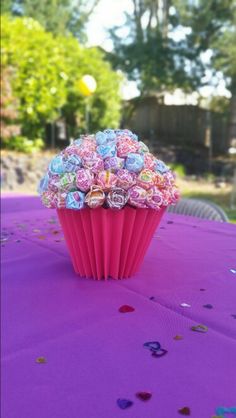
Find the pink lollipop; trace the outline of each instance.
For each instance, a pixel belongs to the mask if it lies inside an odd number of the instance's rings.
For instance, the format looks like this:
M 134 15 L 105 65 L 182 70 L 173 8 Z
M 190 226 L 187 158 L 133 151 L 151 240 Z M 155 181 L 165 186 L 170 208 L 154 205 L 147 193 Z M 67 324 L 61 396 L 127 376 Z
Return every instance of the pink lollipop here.
M 76 174 L 76 185 L 80 191 L 87 192 L 93 184 L 94 182 L 94 174 L 88 169 L 81 168 L 83 169 L 79 169 Z
M 46 191 L 42 193 L 41 197 L 43 205 L 47 207 L 48 208 L 56 208 L 57 204 L 57 202 L 56 193 L 51 191 Z
M 150 208 L 158 210 L 162 205 L 163 201 L 163 195 L 161 191 L 156 187 L 154 185 L 154 187 L 147 191 L 147 204 Z
M 153 154 L 152 154 L 148 152 L 144 154 L 144 168 L 152 170 L 154 170 L 156 162 L 156 159 Z
M 118 157 L 128 157 L 126 156 L 130 153 L 135 153 L 138 149 L 138 142 L 134 140 L 129 137 L 123 137 L 117 141 L 117 153 Z
M 126 190 L 127 190 L 131 187 L 136 184 L 136 176 L 135 174 L 130 172 L 126 169 L 121 169 L 116 172 L 117 177 L 117 186 L 118 186 Z
M 96 181 L 97 185 L 98 185 L 105 191 L 109 191 L 111 188 L 112 187 L 116 185 L 117 181 L 117 176 L 111 172 L 107 170 L 105 171 L 106 170 L 99 172 Z
M 104 170 L 104 163 L 102 158 L 98 153 L 94 152 L 88 152 L 83 158 L 83 162 L 84 168 L 90 169 L 95 174 L 103 170 Z
M 146 190 L 138 186 L 132 186 L 128 191 L 129 196 L 129 200 L 127 201 L 131 204 L 130 205 L 140 208 L 145 208 L 147 207 L 146 202 L 147 194 Z

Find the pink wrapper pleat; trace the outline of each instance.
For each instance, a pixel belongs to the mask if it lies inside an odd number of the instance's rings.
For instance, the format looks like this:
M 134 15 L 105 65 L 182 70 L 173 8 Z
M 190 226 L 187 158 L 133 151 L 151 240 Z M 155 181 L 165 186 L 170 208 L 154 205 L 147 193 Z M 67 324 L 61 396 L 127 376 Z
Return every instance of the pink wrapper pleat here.
M 57 209 L 58 215 L 65 237 L 75 272 L 84 277 L 91 277 L 98 280 L 110 278 L 119 279 L 132 276 L 139 268 L 141 264 L 156 228 L 160 222 L 165 210 L 164 208 L 159 211 L 148 209 L 138 209 L 127 206 L 123 209 L 118 211 L 103 208 L 91 209 L 88 208 L 78 211 L 67 209 Z

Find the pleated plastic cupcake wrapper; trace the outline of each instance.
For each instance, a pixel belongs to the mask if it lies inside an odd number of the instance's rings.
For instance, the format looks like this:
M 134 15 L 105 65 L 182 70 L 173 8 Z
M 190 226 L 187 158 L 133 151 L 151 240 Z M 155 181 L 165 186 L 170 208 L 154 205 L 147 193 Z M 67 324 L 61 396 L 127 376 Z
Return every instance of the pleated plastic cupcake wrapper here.
M 58 209 L 57 212 L 61 224 L 72 261 L 75 272 L 82 277 L 93 278 L 97 280 L 111 278 L 118 279 L 127 278 L 133 276 L 140 267 L 153 235 L 165 211 L 165 207 L 158 211 L 151 209 L 138 209 L 127 206 L 121 210 L 117 211 L 110 209 L 101 208 L 93 209 L 85 209 L 77 211 L 69 209 Z

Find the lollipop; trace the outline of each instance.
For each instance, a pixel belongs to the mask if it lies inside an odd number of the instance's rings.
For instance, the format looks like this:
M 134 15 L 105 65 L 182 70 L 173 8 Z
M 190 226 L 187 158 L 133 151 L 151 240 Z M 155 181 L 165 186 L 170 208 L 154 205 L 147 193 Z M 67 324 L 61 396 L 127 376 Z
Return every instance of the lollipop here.
M 66 203 L 67 193 L 57 193 L 55 197 L 56 199 L 56 207 L 59 209 L 66 208 Z
M 130 171 L 136 172 L 137 173 L 141 171 L 143 167 L 144 163 L 144 159 L 142 155 L 135 153 L 129 153 L 127 156 L 125 167 Z
M 171 198 L 171 203 L 173 204 L 177 203 L 180 197 L 180 193 L 178 189 L 175 187 L 173 188 L 172 188 L 170 192 Z
M 49 171 L 53 174 L 61 174 L 65 172 L 64 168 L 63 159 L 62 155 L 56 155 L 51 161 L 49 165 Z
M 72 154 L 73 155 L 68 155 L 68 156 L 63 158 L 64 171 L 67 172 L 74 172 L 78 170 L 81 165 L 81 159 L 78 155 Z
M 156 171 L 161 173 L 162 174 L 167 173 L 165 172 L 169 171 L 169 168 L 166 166 L 164 162 L 160 160 L 156 160 L 155 169 Z
M 115 157 L 106 158 L 104 161 L 104 166 L 105 170 L 115 171 L 124 167 L 125 160 L 122 158 L 121 158 L 114 156 Z
M 164 185 L 166 188 L 171 187 L 174 185 L 175 181 L 175 177 L 173 172 L 169 171 L 163 174 L 163 179 Z
M 155 181 L 156 182 L 154 182 L 157 187 L 161 189 L 163 189 L 165 186 L 165 180 L 163 175 L 157 172 L 156 171 Z
M 143 169 L 139 174 L 137 178 L 137 185 L 138 185 L 147 190 L 151 188 L 155 182 L 155 180 L 156 174 L 152 171 L 148 169 Z
M 138 151 L 143 154 L 145 153 L 149 153 L 149 149 L 145 143 L 141 141 L 139 141 L 138 144 Z
M 152 155 L 154 154 L 149 153 L 145 153 L 144 156 L 144 168 L 150 169 L 151 170 L 155 170 L 156 160 L 154 156 Z
M 75 173 L 65 173 L 60 179 L 59 185 L 59 189 L 64 192 L 68 192 L 74 189 L 76 189 L 76 177 Z
M 65 148 L 62 152 L 63 159 L 65 159 L 69 157 L 70 156 L 79 156 L 81 155 L 81 151 L 79 146 L 76 146 L 75 141 L 73 144 Z M 82 144 L 82 139 L 81 142 Z
M 83 139 L 81 138 L 77 138 L 79 139 L 74 140 L 73 145 L 75 145 L 79 147 L 79 145 L 80 147 L 83 141 Z
M 128 203 L 129 201 L 130 205 L 140 208 L 145 208 L 147 207 L 146 202 L 147 193 L 146 190 L 140 187 L 135 185 L 130 188 L 128 192 L 129 196 Z
M 94 182 L 94 176 L 92 172 L 90 170 L 82 168 L 83 169 L 79 169 L 76 174 L 76 185 L 81 191 L 86 192 L 88 191 Z
M 59 175 L 52 175 L 49 177 L 48 186 L 48 190 L 50 190 L 56 192 L 59 190 L 60 186 L 60 182 L 61 176 Z
M 131 153 L 135 153 L 138 149 L 138 143 L 129 137 L 127 136 L 125 136 L 118 140 L 117 145 L 117 155 L 122 158 L 123 157 L 127 157 L 127 155 Z
M 106 136 L 106 141 L 108 142 L 116 140 L 116 134 L 114 130 L 110 129 L 106 129 L 104 132 Z
M 163 202 L 162 201 L 163 206 L 168 206 L 171 202 L 171 198 L 172 200 L 171 194 L 169 190 L 162 190 Z
M 105 193 L 104 193 L 102 188 L 96 185 L 95 185 L 93 186 L 92 186 L 90 191 L 87 194 L 85 198 L 85 202 L 90 208 L 94 209 L 98 207 L 102 206 L 105 200 Z
M 116 185 L 117 181 L 117 176 L 111 172 L 107 170 L 105 171 L 101 171 L 98 175 L 96 181 L 97 185 L 99 185 L 105 191 L 109 191 L 111 188 L 112 187 Z
M 117 186 L 118 186 L 126 190 L 128 189 L 132 186 L 136 184 L 136 176 L 134 173 L 130 173 L 127 169 L 121 169 L 116 172 L 117 179 Z
M 116 144 L 114 140 L 113 142 L 111 142 L 101 145 L 98 146 L 97 149 L 98 154 L 104 159 L 110 157 L 114 157 L 116 154 Z
M 56 208 L 56 193 L 51 191 L 46 191 L 42 193 L 41 197 L 43 205 L 47 207 L 48 208 Z
M 115 187 L 111 189 L 111 190 L 108 194 L 107 199 L 107 203 L 110 208 L 116 209 L 120 209 L 124 207 L 128 200 L 128 193 L 124 190 L 118 187 Z
M 103 145 L 107 143 L 107 137 L 105 133 L 100 131 L 98 132 L 97 132 L 95 136 L 97 144 L 99 145 Z
M 66 208 L 69 209 L 82 209 L 84 205 L 84 193 L 83 193 L 79 191 L 73 191 L 75 192 L 70 192 L 67 194 L 66 201 Z
M 49 179 L 49 177 L 47 173 L 40 181 L 38 188 L 38 192 L 40 195 L 45 191 L 48 189 Z
M 89 169 L 94 173 L 96 174 L 97 173 L 104 169 L 104 165 L 102 157 L 99 154 L 95 152 L 89 152 L 88 154 L 84 156 L 83 161 L 82 159 L 84 168 L 88 168 Z
M 147 191 L 147 198 L 146 200 L 148 207 L 158 210 L 162 205 L 163 201 L 163 196 L 161 192 L 158 188 L 154 186 L 154 187 Z

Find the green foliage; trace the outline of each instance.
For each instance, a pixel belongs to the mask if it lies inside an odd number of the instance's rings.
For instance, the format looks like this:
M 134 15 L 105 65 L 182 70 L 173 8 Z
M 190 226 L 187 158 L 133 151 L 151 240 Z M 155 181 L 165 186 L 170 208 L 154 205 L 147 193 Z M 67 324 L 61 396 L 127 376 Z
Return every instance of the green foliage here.
M 38 138 L 34 140 L 30 140 L 27 138 L 23 136 L 15 136 L 17 137 L 13 137 L 8 140 L 4 142 L 4 148 L 6 148 L 10 150 L 13 150 L 30 154 L 31 153 L 36 152 L 40 150 L 44 147 L 44 143 L 42 139 Z
M 169 164 L 169 165 L 171 169 L 172 170 L 180 177 L 185 177 L 186 175 L 186 170 L 184 166 L 180 164 Z
M 229 111 L 230 100 L 227 98 L 223 96 L 213 96 L 209 104 L 209 109 L 214 112 L 221 113 L 228 115 Z
M 186 44 L 190 50 L 194 51 L 194 67 L 199 69 L 203 77 L 207 65 L 202 65 L 200 54 L 210 49 L 212 52 L 212 58 L 209 67 L 214 68 L 219 71 L 223 72 L 224 76 L 230 90 L 233 79 L 236 87 L 236 4 L 235 0 L 199 0 L 196 2 L 190 2 L 190 0 L 174 0 L 175 7 L 178 10 L 179 22 L 182 26 L 191 28 L 186 38 Z
M 69 31 L 75 35 L 80 41 L 86 41 L 86 35 L 85 28 L 91 14 L 99 1 L 100 0 L 77 0 L 73 1 L 69 0 L 2 0 L 2 13 L 9 13 L 13 15 L 33 18 L 33 19 L 38 21 L 46 30 L 56 34 L 64 34 Z
M 229 82 L 229 88 L 232 79 L 235 79 L 235 90 L 236 87 L 236 0 L 171 0 L 160 2 L 153 0 L 133 0 L 133 10 L 130 14 L 126 14 L 126 24 L 121 27 L 115 27 L 110 32 L 114 45 L 114 54 L 109 54 L 108 57 L 115 68 L 120 68 L 127 74 L 129 78 L 138 82 L 142 93 L 158 92 L 180 88 L 187 92 L 195 90 L 204 83 L 205 70 L 211 67 L 202 60 L 201 54 L 211 49 L 213 53 L 212 64 L 216 70 L 222 71 Z M 125 40 L 121 31 L 126 31 Z M 182 38 L 178 40 L 178 35 L 182 32 Z
M 45 124 L 54 121 L 60 116 L 64 115 L 71 128 L 71 134 L 84 130 L 84 120 L 85 100 L 81 95 L 77 87 L 79 79 L 86 73 L 90 74 L 97 80 L 97 89 L 91 100 L 91 128 L 95 130 L 109 126 L 114 127 L 118 125 L 120 114 L 120 98 L 119 94 L 120 78 L 116 73 L 111 70 L 110 64 L 104 61 L 102 53 L 97 48 L 89 49 L 82 48 L 72 35 L 56 37 L 47 31 L 37 22 L 29 18 L 10 18 L 4 15 L 2 29 L 2 64 L 6 67 L 10 66 L 15 69 L 15 76 L 12 82 L 13 94 L 19 99 L 19 118 L 22 128 L 22 134 L 30 138 L 43 137 Z
M 161 4 L 155 0 L 133 0 L 133 4 L 134 12 L 126 15 L 127 20 L 125 26 L 113 28 L 110 32 L 114 45 L 114 54 L 109 54 L 108 56 L 115 68 L 120 68 L 125 72 L 131 80 L 136 80 L 142 93 L 160 92 L 174 89 L 180 86 L 184 91 L 189 91 L 195 88 L 200 82 L 200 72 L 193 70 L 192 73 L 187 70 L 190 66 L 195 55 L 195 52 L 189 48 L 185 41 L 176 41 L 174 32 L 179 23 L 179 19 L 177 11 L 173 6 L 173 1 L 165 1 Z M 120 34 L 125 30 L 128 34 L 125 39 Z

